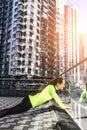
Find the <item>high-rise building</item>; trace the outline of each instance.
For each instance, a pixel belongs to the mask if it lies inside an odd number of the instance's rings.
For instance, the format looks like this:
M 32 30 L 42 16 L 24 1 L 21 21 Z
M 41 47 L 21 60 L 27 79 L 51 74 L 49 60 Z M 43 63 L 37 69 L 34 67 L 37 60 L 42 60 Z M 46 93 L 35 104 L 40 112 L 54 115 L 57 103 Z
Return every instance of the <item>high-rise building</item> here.
M 56 0 L 56 46 L 55 44 L 56 48 L 57 59 L 56 57 L 57 61 L 55 63 L 56 72 L 59 74 L 62 74 L 60 73 L 64 72 L 64 65 L 65 67 L 64 60 L 64 9 L 65 1 L 63 0 Z
M 12 36 L 12 27 L 13 11 L 13 0 L 0 0 L 0 76 L 4 76 L 9 75 L 9 67 L 10 63 L 9 65 L 10 61 L 9 63 L 10 59 L 10 55 L 11 53 L 10 51 L 12 39 L 11 34 Z
M 59 29 L 61 25 L 61 30 L 63 25 L 62 23 L 63 13 L 61 17 L 61 12 L 60 10 L 60 14 L 56 13 L 56 4 L 58 4 L 56 0 L 9 0 L 0 0 L 0 62 L 0 76 L 28 76 L 26 77 L 38 76 L 53 77 L 58 71 L 58 66 L 57 61 L 59 64 L 57 51 L 57 47 L 60 43 L 62 46 L 63 42 L 63 40 L 61 43 L 61 39 L 63 39 L 63 37 L 62 32 L 60 36 L 60 32 L 61 31 L 56 32 L 56 25 L 58 29 L 58 25 L 56 23 L 56 15 L 58 20 L 58 18 L 60 18 L 59 22 L 61 22 Z M 56 34 L 58 34 L 59 36 L 59 40 L 56 39 L 58 38 Z M 60 5 L 57 6 L 59 7 L 61 11 Z M 62 1 L 64 0 L 60 0 L 58 1 Z M 62 2 L 59 3 L 62 4 Z
M 1 52 L 0 59 L 1 59 L 0 66 L 0 75 L 4 76 L 9 75 L 15 76 L 22 75 L 27 75 L 28 77 L 34 75 L 40 76 L 40 68 L 39 70 L 40 62 L 40 54 L 39 56 L 40 48 L 40 26 L 41 18 L 40 20 L 41 4 L 41 0 L 9 0 L 3 0 L 1 1 L 0 2 L 0 14 L 1 12 L 0 19 L 1 23 L 0 24 L 0 54 Z
M 41 40 L 40 38 L 41 46 L 41 72 L 42 76 L 53 77 L 53 75 L 55 75 L 54 69 L 55 67 L 55 51 L 56 49 L 55 44 L 55 40 L 56 24 L 56 0 L 52 0 L 46 1 L 48 0 L 42 0 L 42 5 L 41 20 Z
M 77 33 L 77 13 L 75 7 L 72 5 L 65 5 L 65 9 L 64 22 L 64 46 L 65 62 L 65 71 L 67 70 L 74 65 L 79 61 L 79 54 L 78 56 L 79 52 L 78 40 Z M 70 72 L 66 73 L 66 75 L 67 77 L 69 73 L 69 76 L 71 72 L 72 73 L 74 77 L 73 76 L 73 80 L 75 77 L 75 80 L 77 76 L 76 75 L 78 69 L 76 68 L 75 68 Z
M 87 38 L 87 32 L 80 32 L 79 35 L 79 53 L 80 51 L 79 55 L 80 61 L 87 57 L 87 42 L 86 44 Z M 80 68 L 80 74 L 79 72 L 80 77 L 80 81 L 84 82 L 85 84 L 87 77 L 87 61 L 86 61 L 82 63 L 79 68 Z
M 14 0 L 13 3 L 13 9 L 12 26 L 11 40 L 10 53 L 9 71 L 9 75 L 27 75 L 29 77 L 34 76 L 32 75 L 40 76 L 40 68 L 39 70 L 40 62 L 40 54 L 39 56 L 40 50 L 40 19 L 41 5 L 41 1 L 39 0 L 20 0 Z

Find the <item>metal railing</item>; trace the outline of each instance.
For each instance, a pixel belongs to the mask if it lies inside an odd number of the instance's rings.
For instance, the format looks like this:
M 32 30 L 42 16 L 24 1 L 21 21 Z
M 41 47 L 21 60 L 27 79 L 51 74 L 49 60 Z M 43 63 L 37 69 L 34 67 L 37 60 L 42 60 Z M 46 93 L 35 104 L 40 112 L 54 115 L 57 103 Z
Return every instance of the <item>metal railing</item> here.
M 87 57 L 85 58 L 71 67 L 59 75 L 60 76 L 61 76 L 66 73 L 80 65 L 86 61 L 87 61 Z
M 67 75 L 68 77 L 68 93 L 67 97 L 68 96 L 67 98 L 70 103 L 71 109 L 69 113 L 70 115 L 74 120 L 80 127 L 82 130 L 86 130 L 87 126 L 85 122 L 87 122 L 87 103 L 83 102 L 85 103 L 79 103 L 79 99 L 83 90 L 87 88 L 87 57 L 85 58 L 84 59 L 73 66 L 65 71 L 65 72 L 62 73 L 58 76 L 63 76 Z M 73 73 L 75 68 L 76 72 L 75 70 L 76 73 L 73 75 L 72 76 L 72 71 Z M 71 77 L 73 77 L 73 81 L 72 79 Z M 75 78 L 75 82 L 74 80 Z

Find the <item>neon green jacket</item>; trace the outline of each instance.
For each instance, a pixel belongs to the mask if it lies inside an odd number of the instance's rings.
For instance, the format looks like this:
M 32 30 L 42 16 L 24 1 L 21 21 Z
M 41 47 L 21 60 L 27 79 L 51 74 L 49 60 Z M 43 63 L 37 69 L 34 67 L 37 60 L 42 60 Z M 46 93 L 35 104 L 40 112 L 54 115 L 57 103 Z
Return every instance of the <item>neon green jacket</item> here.
M 87 102 L 87 90 L 85 89 L 82 93 L 79 100 L 80 103 L 85 102 Z
M 60 108 L 65 109 L 65 107 L 63 103 L 61 101 L 55 90 L 54 86 L 53 85 L 49 85 L 46 87 L 40 92 L 32 96 L 33 95 L 29 95 L 29 98 L 33 108 L 42 104 L 52 99 L 53 98 L 56 102 Z

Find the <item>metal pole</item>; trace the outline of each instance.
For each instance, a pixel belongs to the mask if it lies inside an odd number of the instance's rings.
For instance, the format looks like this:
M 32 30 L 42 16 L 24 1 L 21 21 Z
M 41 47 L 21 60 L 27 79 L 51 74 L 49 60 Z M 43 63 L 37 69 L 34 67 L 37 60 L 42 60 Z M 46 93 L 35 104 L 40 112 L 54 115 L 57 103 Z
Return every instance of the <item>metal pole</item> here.
M 71 100 L 70 93 L 70 79 L 68 82 L 68 101 L 70 104 L 70 98 Z

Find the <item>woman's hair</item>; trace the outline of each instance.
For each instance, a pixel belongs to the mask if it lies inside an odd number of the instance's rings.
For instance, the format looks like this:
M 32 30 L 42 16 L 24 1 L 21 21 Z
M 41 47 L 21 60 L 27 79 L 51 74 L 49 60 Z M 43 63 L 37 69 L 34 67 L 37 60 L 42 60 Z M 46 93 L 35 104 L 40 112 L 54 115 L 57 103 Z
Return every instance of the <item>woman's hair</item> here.
M 59 77 L 55 79 L 50 82 L 49 84 L 53 84 L 55 86 L 58 82 L 60 85 L 63 81 L 63 78 L 61 77 Z
M 58 83 L 61 84 L 63 82 L 63 78 L 61 77 L 59 77 L 55 79 L 50 81 L 47 85 L 43 86 L 42 88 L 37 91 L 39 92 L 35 92 L 30 95 L 33 95 L 37 93 L 40 92 L 46 87 L 51 84 L 54 86 Z

